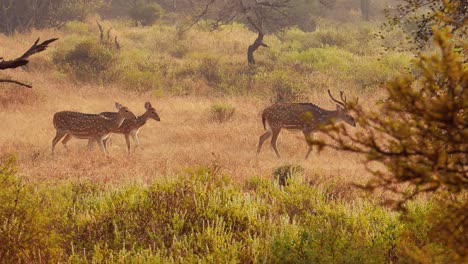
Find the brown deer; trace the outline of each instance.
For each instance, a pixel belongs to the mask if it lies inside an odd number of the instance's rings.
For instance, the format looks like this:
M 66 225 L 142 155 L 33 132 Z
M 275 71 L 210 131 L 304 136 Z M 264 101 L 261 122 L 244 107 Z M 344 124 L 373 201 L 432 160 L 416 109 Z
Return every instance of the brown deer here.
M 65 148 L 68 150 L 67 143 L 72 137 L 83 139 L 90 139 L 98 142 L 99 147 L 106 157 L 109 153 L 103 143 L 103 142 L 110 134 L 121 126 L 125 119 L 135 119 L 136 117 L 128 108 L 118 103 L 115 103 L 116 108 L 119 110 L 114 117 L 110 118 L 97 114 L 89 114 L 67 111 L 57 112 L 53 118 L 53 123 L 56 130 L 56 135 L 52 142 L 52 154 L 54 154 L 55 146 L 63 137 L 65 137 L 62 142 Z
M 332 100 L 337 103 L 336 106 L 336 110 L 332 111 L 323 109 L 312 103 L 277 103 L 265 109 L 262 114 L 262 122 L 266 132 L 260 136 L 257 152 L 258 155 L 265 140 L 272 136 L 271 145 L 279 159 L 281 157 L 276 146 L 278 136 L 282 128 L 289 129 L 302 130 L 308 145 L 308 150 L 305 157 L 307 159 L 312 150 L 312 135 L 319 127 L 333 122 L 344 121 L 355 128 L 356 125 L 354 119 L 348 114 L 348 110 L 346 106 L 346 98 L 342 90 L 340 93 L 341 101 L 335 100 L 328 89 L 328 93 Z
M 129 137 L 131 136 L 136 146 L 134 147 L 139 147 L 138 133 L 141 127 L 145 125 L 150 118 L 160 122 L 160 118 L 156 110 L 151 104 L 150 102 L 146 102 L 144 106 L 146 110 L 144 114 L 140 116 L 135 119 L 126 119 L 120 127 L 113 131 L 113 133 L 124 134 L 126 141 L 128 153 L 130 153 L 130 142 Z M 103 112 L 99 114 L 109 118 L 115 118 L 118 113 L 110 112 Z M 105 147 L 107 148 L 107 140 L 110 138 L 106 138 L 103 142 Z M 90 139 L 88 143 L 92 145 L 94 142 Z

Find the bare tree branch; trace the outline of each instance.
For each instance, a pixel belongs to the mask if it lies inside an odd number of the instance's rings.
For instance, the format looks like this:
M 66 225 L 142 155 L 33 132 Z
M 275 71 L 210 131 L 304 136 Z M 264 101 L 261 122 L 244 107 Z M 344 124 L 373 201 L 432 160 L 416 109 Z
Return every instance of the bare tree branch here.
M 190 29 L 195 25 L 200 22 L 200 20 L 204 18 L 207 14 L 211 5 L 215 4 L 216 0 L 209 0 L 202 9 L 201 12 L 200 12 L 194 16 L 191 23 L 190 24 L 179 31 L 181 33 L 183 33 Z
M 24 86 L 28 88 L 32 88 L 32 86 L 27 84 L 22 83 L 18 81 L 5 79 L 0 79 L 0 83 L 13 83 L 19 85 Z
M 28 58 L 32 55 L 43 51 L 48 48 L 48 44 L 49 44 L 59 39 L 55 38 L 47 40 L 39 44 L 38 43 L 40 39 L 38 38 L 31 48 L 28 49 L 24 54 L 17 58 L 13 60 L 7 61 L 4 60 L 0 61 L 0 70 L 15 68 L 22 66 L 23 66 L 29 63 Z
M 29 57 L 35 54 L 43 51 L 47 49 L 49 44 L 59 39 L 56 38 L 49 39 L 39 44 L 39 37 L 32 46 L 23 54 L 19 57 L 15 59 L 7 61 L 3 60 L 3 58 L 0 58 L 0 70 L 11 69 L 20 67 L 29 64 Z M 18 81 L 6 79 L 0 79 L 0 82 L 5 83 L 11 83 L 19 85 L 30 88 L 32 88 L 32 86 Z

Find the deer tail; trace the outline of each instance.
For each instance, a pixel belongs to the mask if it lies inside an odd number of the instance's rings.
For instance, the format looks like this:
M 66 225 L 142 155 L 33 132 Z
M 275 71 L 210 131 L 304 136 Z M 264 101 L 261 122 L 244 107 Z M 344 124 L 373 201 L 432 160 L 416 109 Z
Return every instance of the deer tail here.
M 264 112 L 262 115 L 262 122 L 264 129 L 265 131 L 266 129 L 266 118 Z

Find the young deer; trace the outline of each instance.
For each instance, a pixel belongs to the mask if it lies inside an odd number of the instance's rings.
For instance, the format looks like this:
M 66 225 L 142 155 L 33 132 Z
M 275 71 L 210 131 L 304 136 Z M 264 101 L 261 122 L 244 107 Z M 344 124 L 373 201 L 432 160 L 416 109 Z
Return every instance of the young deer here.
M 160 122 L 160 118 L 154 107 L 152 106 L 150 102 L 146 102 L 144 106 L 146 110 L 144 114 L 140 116 L 135 119 L 129 119 L 125 120 L 121 126 L 112 132 L 113 133 L 124 134 L 126 141 L 128 153 L 130 153 L 130 142 L 129 138 L 131 135 L 136 146 L 134 147 L 139 147 L 138 133 L 141 127 L 145 125 L 150 118 Z M 109 118 L 113 118 L 118 114 L 111 112 L 103 112 L 99 114 Z M 103 142 L 105 147 L 107 147 L 107 140 L 110 138 L 106 138 Z M 94 143 L 90 140 L 89 145 Z
M 65 137 L 62 142 L 65 148 L 68 150 L 67 143 L 72 137 L 97 141 L 100 148 L 106 157 L 109 154 L 103 142 L 110 134 L 121 126 L 125 119 L 135 119 L 136 117 L 128 108 L 118 103 L 115 103 L 116 108 L 119 110 L 114 117 L 108 118 L 102 115 L 94 114 L 89 114 L 67 111 L 57 112 L 53 118 L 53 123 L 56 130 L 56 135 L 52 142 L 52 154 L 54 154 L 55 146 L 63 137 Z
M 279 159 L 281 157 L 276 146 L 278 136 L 282 128 L 302 130 L 308 145 L 308 150 L 305 157 L 307 159 L 312 150 L 312 143 L 311 145 L 312 134 L 321 126 L 332 122 L 343 121 L 354 127 L 356 126 L 354 119 L 347 113 L 346 100 L 342 91 L 340 92 L 341 102 L 335 99 L 328 89 L 328 93 L 332 100 L 337 103 L 334 111 L 325 110 L 311 103 L 281 103 L 275 104 L 265 109 L 262 114 L 262 120 L 264 128 L 266 132 L 260 136 L 257 152 L 259 155 L 263 142 L 271 136 L 272 136 L 271 145 Z

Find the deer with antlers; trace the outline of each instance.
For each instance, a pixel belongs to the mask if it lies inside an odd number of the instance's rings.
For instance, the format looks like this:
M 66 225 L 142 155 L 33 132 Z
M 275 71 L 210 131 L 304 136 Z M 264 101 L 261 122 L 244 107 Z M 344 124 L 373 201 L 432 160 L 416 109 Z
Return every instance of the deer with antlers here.
M 262 145 L 269 137 L 272 137 L 271 141 L 271 145 L 277 156 L 279 159 L 281 157 L 277 149 L 276 143 L 281 129 L 302 130 L 308 145 L 308 149 L 305 158 L 307 159 L 312 150 L 312 134 L 316 131 L 323 125 L 329 124 L 333 122 L 343 121 L 354 127 L 356 126 L 355 121 L 348 113 L 347 102 L 343 91 L 340 92 L 341 101 L 336 100 L 331 94 L 330 90 L 327 91 L 332 100 L 337 103 L 336 106 L 336 110 L 325 110 L 314 104 L 310 103 L 281 103 L 275 104 L 265 109 L 262 114 L 262 122 L 266 132 L 260 136 L 257 152 L 257 156 L 260 153 Z

